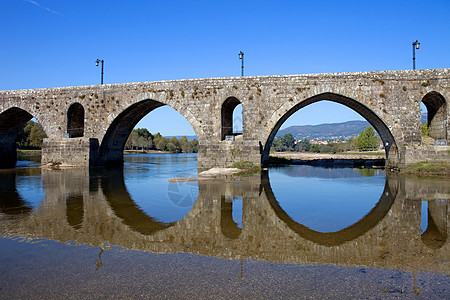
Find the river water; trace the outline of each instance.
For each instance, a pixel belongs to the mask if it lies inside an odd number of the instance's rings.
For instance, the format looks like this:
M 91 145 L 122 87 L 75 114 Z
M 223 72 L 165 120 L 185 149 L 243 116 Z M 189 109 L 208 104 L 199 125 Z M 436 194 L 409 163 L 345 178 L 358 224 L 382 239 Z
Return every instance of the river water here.
M 192 181 L 170 182 L 172 178 L 197 178 L 197 158 L 195 154 L 150 154 L 146 155 L 126 155 L 123 169 L 74 169 L 53 170 L 41 169 L 38 162 L 19 161 L 15 169 L 0 171 L 0 298 L 97 298 L 192 299 L 383 298 L 447 298 L 450 293 L 449 208 L 450 182 L 437 179 L 419 179 L 387 174 L 381 169 L 325 168 L 306 166 L 280 166 L 249 176 L 222 176 Z

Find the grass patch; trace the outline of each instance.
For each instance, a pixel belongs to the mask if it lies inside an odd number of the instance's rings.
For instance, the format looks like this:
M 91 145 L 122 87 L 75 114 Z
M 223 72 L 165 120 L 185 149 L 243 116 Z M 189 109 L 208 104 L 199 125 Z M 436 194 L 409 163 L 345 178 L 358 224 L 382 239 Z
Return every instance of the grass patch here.
M 446 162 L 433 162 L 424 161 L 413 164 L 400 172 L 404 174 L 419 176 L 419 177 L 428 176 L 435 177 L 433 176 L 444 177 L 450 177 L 450 163 Z
M 18 156 L 25 157 L 40 157 L 42 153 L 42 150 L 34 149 L 17 149 L 17 152 Z
M 241 170 L 243 171 L 235 175 L 250 175 L 261 171 L 261 167 L 252 163 L 253 162 L 244 161 L 240 161 L 232 164 L 231 168 L 236 168 Z
M 354 151 L 350 151 L 346 152 L 339 152 L 336 154 L 351 155 L 363 155 L 384 156 L 385 154 L 385 152 L 383 151 L 360 151 L 362 152 Z

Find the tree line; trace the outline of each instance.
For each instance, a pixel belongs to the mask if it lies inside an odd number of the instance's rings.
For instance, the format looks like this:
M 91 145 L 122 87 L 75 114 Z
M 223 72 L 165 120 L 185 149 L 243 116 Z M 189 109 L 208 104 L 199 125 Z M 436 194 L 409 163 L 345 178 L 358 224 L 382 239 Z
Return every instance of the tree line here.
M 375 150 L 379 148 L 380 141 L 381 139 L 375 135 L 375 130 L 369 126 L 359 134 L 359 135 L 345 142 L 330 142 L 326 144 L 313 144 L 306 138 L 296 143 L 296 141 L 292 134 L 285 134 L 284 136 L 276 138 L 273 142 L 272 147 L 275 151 L 280 152 L 288 151 L 299 152 L 329 153 L 334 153 L 359 150 L 362 151 L 366 151 Z
M 153 150 L 168 151 L 176 153 L 198 153 L 198 141 L 194 140 L 188 141 L 187 137 L 184 136 L 179 139 L 173 137 L 169 139 L 164 137 L 158 133 L 154 135 L 144 128 L 139 128 L 132 131 L 126 142 L 125 147 L 126 150 Z M 32 121 L 28 121 L 23 129 L 19 131 L 16 141 L 17 148 L 22 149 L 41 149 L 42 147 L 43 139 L 47 137 L 42 127 L 39 123 Z
M 152 150 L 167 151 L 177 153 L 198 153 L 198 141 L 194 139 L 194 140 L 189 141 L 185 135 L 179 139 L 175 138 L 177 137 L 167 138 L 163 137 L 160 133 L 152 134 L 145 128 L 132 129 L 133 130 L 127 140 L 125 146 L 125 150 Z

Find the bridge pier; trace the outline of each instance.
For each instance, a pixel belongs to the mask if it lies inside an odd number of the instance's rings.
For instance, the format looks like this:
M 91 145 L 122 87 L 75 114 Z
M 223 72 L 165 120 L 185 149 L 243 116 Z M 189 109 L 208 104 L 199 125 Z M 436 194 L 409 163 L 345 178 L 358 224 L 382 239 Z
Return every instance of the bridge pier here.
M 200 141 L 198 153 L 198 170 L 208 169 L 214 167 L 230 167 L 233 163 L 243 161 L 248 161 L 256 165 L 261 165 L 261 152 L 260 147 L 257 141 L 249 140 L 236 140 L 232 141 L 209 141 L 205 144 Z
M 400 170 L 405 168 L 409 166 L 422 161 L 437 162 L 445 162 L 450 163 L 450 146 L 417 145 L 419 146 L 403 146 L 396 148 L 391 148 L 386 165 L 387 168 L 396 169 Z
M 42 164 L 51 164 L 77 166 L 91 166 L 99 164 L 98 159 L 98 152 L 99 146 L 98 139 L 92 138 L 85 138 L 45 138 L 42 147 Z

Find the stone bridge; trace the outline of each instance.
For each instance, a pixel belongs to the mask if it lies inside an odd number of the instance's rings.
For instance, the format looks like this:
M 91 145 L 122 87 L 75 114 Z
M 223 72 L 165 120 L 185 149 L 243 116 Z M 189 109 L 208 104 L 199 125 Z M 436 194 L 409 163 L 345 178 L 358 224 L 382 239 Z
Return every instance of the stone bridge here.
M 428 110 L 429 135 L 436 140 L 447 140 L 450 134 L 448 123 L 450 113 L 447 102 L 450 96 L 450 69 L 399 71 L 323 74 L 200 79 L 69 87 L 6 91 L 0 91 L 0 160 L 3 167 L 13 166 L 16 159 L 15 141 L 18 131 L 33 117 L 42 125 L 48 137 L 44 140 L 42 163 L 63 163 L 71 165 L 101 165 L 122 163 L 124 145 L 134 126 L 148 113 L 161 106 L 168 105 L 177 111 L 189 121 L 198 138 L 199 144 L 198 165 L 200 169 L 218 166 L 228 166 L 237 161 L 250 161 L 256 164 L 266 164 L 272 142 L 278 130 L 285 120 L 299 109 L 318 101 L 327 100 L 342 104 L 354 110 L 370 122 L 383 140 L 389 165 L 400 168 L 419 160 L 450 160 L 447 146 L 421 146 L 421 117 L 420 102 L 424 103 Z M 242 120 L 243 132 L 240 136 L 233 131 L 233 111 L 241 103 L 243 108 Z
M 134 201 L 127 190 L 122 170 L 108 171 L 96 169 L 71 168 L 60 170 L 42 170 L 43 199 L 35 209 L 27 208 L 27 204 L 16 187 L 20 172 L 0 172 L 0 192 L 3 200 L 0 206 L 1 232 L 4 236 L 37 239 L 45 238 L 62 242 L 76 241 L 105 249 L 113 245 L 130 249 L 158 253 L 168 253 L 183 252 L 236 260 L 241 259 L 256 259 L 266 261 L 288 263 L 307 263 L 396 268 L 409 271 L 449 272 L 450 194 L 446 180 L 422 181 L 401 176 L 388 177 L 379 201 L 367 214 L 354 224 L 335 232 L 322 233 L 311 229 L 290 218 L 277 201 L 266 173 L 247 178 L 223 178 L 219 180 L 198 181 L 199 193 L 196 201 L 189 212 L 181 219 L 172 223 L 162 223 L 143 211 Z M 238 226 L 232 218 L 233 200 L 242 197 L 242 226 Z M 428 226 L 425 232 L 421 232 L 422 202 L 428 200 Z

